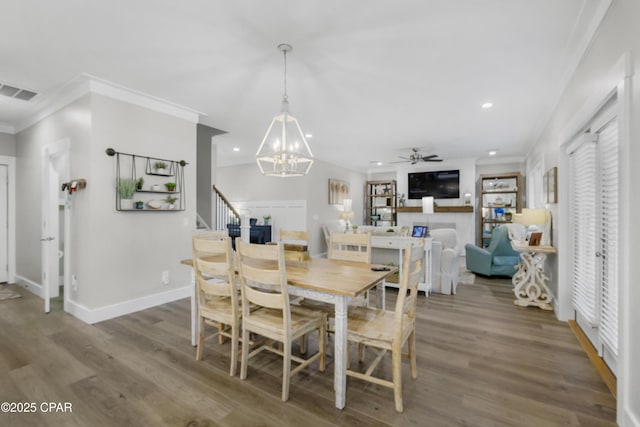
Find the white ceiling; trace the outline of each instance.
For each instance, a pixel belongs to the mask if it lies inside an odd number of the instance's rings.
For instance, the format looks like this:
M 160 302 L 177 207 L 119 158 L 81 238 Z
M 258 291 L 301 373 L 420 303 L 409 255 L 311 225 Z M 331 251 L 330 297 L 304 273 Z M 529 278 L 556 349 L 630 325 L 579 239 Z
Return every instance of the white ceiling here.
M 18 129 L 43 100 L 82 72 L 206 113 L 201 122 L 229 133 L 216 138 L 221 165 L 251 162 L 271 118 L 278 113 L 283 89 L 283 58 L 276 46 L 284 41 L 295 47 L 288 57 L 288 89 L 291 113 L 298 118 L 305 132 L 312 133 L 310 145 L 316 158 L 360 170 L 373 169 L 372 161 L 396 161 L 398 155 L 408 155 L 411 147 L 422 147 L 424 155 L 434 153 L 444 158 L 486 158 L 488 149 L 498 149 L 498 158 L 524 156 L 546 122 L 560 94 L 612 0 L 364 0 L 246 1 L 192 0 L 188 1 L 156 0 L 4 0 L 0 17 L 0 81 L 41 93 L 32 103 L 0 97 L 0 129 Z M 486 100 L 495 103 L 491 110 L 479 108 Z

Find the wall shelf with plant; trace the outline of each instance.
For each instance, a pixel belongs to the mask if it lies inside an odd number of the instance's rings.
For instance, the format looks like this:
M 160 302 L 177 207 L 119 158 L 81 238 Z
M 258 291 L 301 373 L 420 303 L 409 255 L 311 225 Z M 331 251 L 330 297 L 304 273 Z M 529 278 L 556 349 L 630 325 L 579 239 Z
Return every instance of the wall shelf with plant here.
M 184 211 L 186 202 L 183 190 L 184 180 L 184 167 L 188 164 L 183 160 L 171 160 L 147 156 L 118 152 L 109 147 L 106 151 L 108 156 L 115 157 L 116 161 L 116 181 L 115 206 L 117 211 L 147 212 L 152 211 Z M 161 194 L 167 196 L 160 199 L 141 196 L 145 194 Z M 137 176 L 137 170 L 143 170 L 147 179 Z

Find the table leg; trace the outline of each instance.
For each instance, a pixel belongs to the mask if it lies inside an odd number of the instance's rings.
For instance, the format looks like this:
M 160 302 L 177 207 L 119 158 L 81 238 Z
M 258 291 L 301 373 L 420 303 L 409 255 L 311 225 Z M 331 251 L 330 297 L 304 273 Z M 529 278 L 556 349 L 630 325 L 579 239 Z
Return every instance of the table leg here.
M 347 315 L 348 297 L 338 296 L 335 302 L 335 334 L 334 339 L 335 343 L 334 356 L 334 374 L 335 404 L 338 409 L 342 409 L 345 407 L 346 395 L 346 349 L 348 344 L 347 339 Z
M 198 328 L 198 321 L 197 298 L 195 280 L 195 273 L 192 268 L 190 275 L 191 285 L 191 338 L 192 346 L 197 346 Z
M 544 273 L 544 265 L 546 257 L 545 253 L 525 252 L 521 252 L 521 258 L 522 262 L 517 266 L 518 270 L 513 276 L 512 281 L 516 298 L 514 304 L 522 307 L 535 306 L 547 310 L 552 310 L 552 295 L 549 289 L 546 285 L 547 277 Z

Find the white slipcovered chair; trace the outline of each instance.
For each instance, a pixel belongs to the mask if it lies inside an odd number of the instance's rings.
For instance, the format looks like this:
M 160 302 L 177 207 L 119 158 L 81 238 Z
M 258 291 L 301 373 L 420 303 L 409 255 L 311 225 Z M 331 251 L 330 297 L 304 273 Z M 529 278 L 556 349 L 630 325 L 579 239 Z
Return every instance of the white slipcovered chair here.
M 457 289 L 459 267 L 458 260 L 460 250 L 457 240 L 457 233 L 455 229 L 444 228 L 430 231 L 432 239 L 432 275 L 433 291 L 445 294 L 455 294 Z

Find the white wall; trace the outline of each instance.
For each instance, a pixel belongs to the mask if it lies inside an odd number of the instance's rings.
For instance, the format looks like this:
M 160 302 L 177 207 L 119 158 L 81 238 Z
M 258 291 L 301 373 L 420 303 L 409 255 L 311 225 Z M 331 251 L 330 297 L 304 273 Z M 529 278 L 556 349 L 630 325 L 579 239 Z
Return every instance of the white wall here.
M 0 156 L 8 156 L 12 157 L 15 156 L 15 136 L 12 134 L 0 133 Z
M 626 239 L 626 246 L 620 254 L 624 271 L 620 276 L 621 294 L 621 335 L 618 383 L 618 424 L 625 426 L 640 426 L 640 366 L 637 362 L 640 358 L 640 311 L 636 309 L 640 302 L 640 288 L 634 279 L 640 276 L 640 230 L 634 215 L 640 211 L 640 200 L 635 194 L 635 188 L 640 180 L 640 145 L 637 140 L 640 135 L 640 60 L 640 27 L 637 22 L 640 15 L 640 2 L 633 0 L 616 0 L 612 4 L 596 35 L 559 102 L 549 123 L 527 157 L 527 171 L 541 160 L 545 171 L 554 166 L 558 166 L 559 182 L 559 204 L 550 206 L 554 219 L 554 240 L 558 248 L 557 262 L 559 266 L 567 264 L 567 230 L 562 225 L 568 225 L 566 206 L 567 194 L 561 191 L 566 188 L 567 175 L 566 164 L 561 163 L 560 148 L 572 136 L 568 127 L 584 109 L 594 102 L 594 96 L 603 97 L 620 83 L 622 76 L 616 66 L 625 53 L 630 52 L 635 73 L 631 79 L 633 91 L 630 101 L 632 114 L 629 125 L 631 143 L 622 148 L 621 179 L 629 184 L 620 195 L 623 218 L 630 218 L 629 224 L 620 232 Z M 558 302 L 563 311 L 570 301 L 569 281 L 564 277 L 554 277 L 554 293 L 562 300 Z M 552 271 L 557 271 L 556 265 L 552 265 Z
M 69 291 L 71 301 L 90 313 L 117 304 L 127 304 L 129 312 L 137 309 L 134 299 L 153 296 L 187 286 L 189 282 L 189 269 L 179 264 L 180 260 L 191 257 L 190 237 L 195 217 L 195 177 L 196 125 L 188 121 L 99 95 L 89 94 L 19 133 L 16 138 L 17 164 L 17 275 L 39 284 L 41 273 L 40 234 L 41 146 L 66 138 L 71 142 L 70 170 L 72 178 L 86 178 L 88 187 L 72 195 L 71 260 L 70 273 L 78 276 L 78 291 Z M 185 169 L 186 210 L 182 212 L 116 212 L 115 207 L 115 157 L 108 157 L 104 151 L 110 147 L 122 152 L 186 161 L 190 164 Z M 163 286 L 160 279 L 162 270 L 170 271 L 171 283 Z
M 306 210 L 307 214 L 306 224 L 311 235 L 310 252 L 312 256 L 327 252 L 321 226 L 327 221 L 332 221 L 338 219 L 339 213 L 338 208 L 328 204 L 328 180 L 332 178 L 346 181 L 350 183 L 350 195 L 353 200 L 353 209 L 356 216 L 354 223 L 362 224 L 364 189 L 366 178 L 365 174 L 339 167 L 316 159 L 308 176 L 287 178 L 270 177 L 261 175 L 255 163 L 217 168 L 217 186 L 230 201 L 306 200 L 307 204 Z

